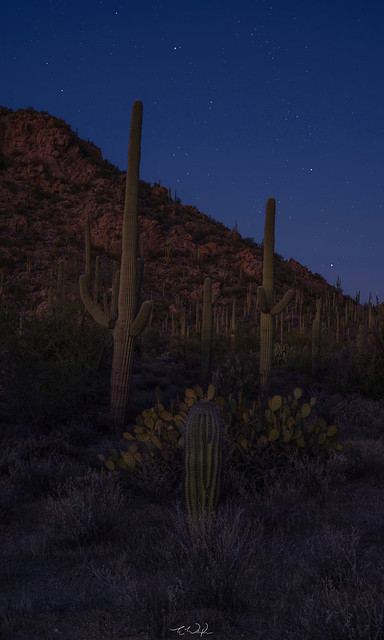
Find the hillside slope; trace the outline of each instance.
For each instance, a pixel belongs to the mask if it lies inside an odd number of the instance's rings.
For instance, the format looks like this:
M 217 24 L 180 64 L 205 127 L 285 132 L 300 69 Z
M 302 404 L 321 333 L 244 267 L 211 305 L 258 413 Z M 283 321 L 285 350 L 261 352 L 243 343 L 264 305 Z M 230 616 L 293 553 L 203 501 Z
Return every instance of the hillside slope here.
M 17 300 L 23 310 L 34 310 L 46 301 L 49 286 L 54 284 L 59 262 L 64 262 L 66 278 L 74 282 L 83 269 L 85 220 L 90 219 L 93 257 L 99 254 L 105 289 L 110 288 L 114 260 L 119 261 L 125 184 L 125 174 L 103 159 L 100 149 L 90 142 L 80 139 L 65 122 L 44 112 L 37 112 L 32 109 L 13 111 L 0 106 L 0 282 L 3 299 Z M 179 199 L 174 200 L 164 187 L 141 182 L 139 201 L 139 250 L 146 263 L 142 295 L 161 305 L 173 304 L 178 298 L 193 299 L 201 295 L 204 278 L 209 275 L 222 294 L 218 304 L 227 306 L 233 294 L 242 302 L 251 286 L 252 304 L 256 304 L 256 289 L 262 279 L 262 250 L 260 245 L 217 222 L 194 207 L 181 204 Z M 310 296 L 336 290 L 320 276 L 312 273 L 293 259 L 286 261 L 276 254 L 275 267 L 275 287 L 278 296 L 291 286 Z M 72 293 L 77 295 L 73 284 Z

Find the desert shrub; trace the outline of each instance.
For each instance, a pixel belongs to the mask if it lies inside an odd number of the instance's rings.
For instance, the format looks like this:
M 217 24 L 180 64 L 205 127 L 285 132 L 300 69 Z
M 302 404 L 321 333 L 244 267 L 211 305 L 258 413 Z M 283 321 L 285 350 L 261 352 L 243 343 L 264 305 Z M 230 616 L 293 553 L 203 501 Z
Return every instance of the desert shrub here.
M 351 393 L 356 393 L 375 400 L 382 397 L 384 385 L 384 331 L 382 327 L 365 333 L 359 343 L 355 341 L 344 347 L 333 352 L 326 360 L 326 366 L 329 374 L 327 378 L 327 390 L 342 394 Z
M 306 346 L 311 346 L 311 335 L 297 329 L 293 329 L 292 331 L 288 332 L 284 335 L 284 340 L 286 344 L 291 345 L 297 349 L 295 350 L 302 350 Z
M 61 487 L 56 498 L 49 497 L 46 502 L 47 512 L 54 521 L 60 528 L 64 537 L 72 543 L 83 545 L 108 541 L 117 530 L 118 525 L 125 502 L 119 485 L 112 476 L 101 475 L 93 471 L 89 471 L 84 477 L 71 478 Z
M 169 630 L 176 626 L 175 619 L 178 614 L 185 609 L 186 600 L 181 580 L 175 580 L 173 575 L 169 575 L 164 571 L 156 571 L 141 582 L 135 589 L 132 594 L 130 620 L 134 620 L 136 624 L 145 629 L 150 638 L 165 640 L 169 637 Z
M 310 547 L 311 557 L 303 570 L 317 580 L 316 590 L 311 595 L 305 595 L 297 613 L 298 626 L 297 632 L 287 637 L 298 639 L 304 637 L 310 637 L 314 640 L 333 640 L 337 638 L 344 638 L 350 640 L 369 640 L 382 638 L 384 619 L 382 581 L 381 574 L 382 568 L 380 561 L 375 569 L 370 568 L 369 582 L 367 570 L 358 552 L 360 534 L 352 528 L 350 534 L 338 531 L 326 523 L 319 534 L 315 534 L 306 544 Z M 380 586 L 376 589 L 372 583 L 372 573 Z
M 296 351 L 289 356 L 286 362 L 285 366 L 286 372 L 295 372 L 300 374 L 311 375 L 312 369 L 312 356 L 311 351 L 309 347 L 304 348 L 304 349 L 300 351 Z
M 348 433 L 360 438 L 362 437 L 377 440 L 381 440 L 383 436 L 384 426 L 384 407 L 380 406 L 380 401 L 376 401 L 364 398 L 357 394 L 348 394 L 331 409 L 331 413 L 334 417 L 335 422 L 344 430 L 348 429 Z
M 86 404 L 98 398 L 100 391 L 106 391 L 106 382 L 97 380 L 98 369 L 92 363 L 82 364 L 66 360 L 60 361 L 41 361 L 37 362 L 22 360 L 15 364 L 13 375 L 13 398 L 16 405 L 15 408 L 20 416 L 28 420 L 33 424 L 42 426 L 65 421 Z
M 255 593 L 255 583 L 257 584 L 261 575 L 265 559 L 260 551 L 260 543 L 263 532 L 262 526 L 251 528 L 250 523 L 244 524 L 242 508 L 229 504 L 219 506 L 217 514 L 210 514 L 209 535 L 201 536 L 201 524 L 197 522 L 189 536 L 181 518 L 182 513 L 178 512 L 175 519 L 178 525 L 174 543 L 183 567 L 184 581 L 189 585 L 190 591 L 189 597 L 191 605 L 198 610 L 208 609 L 225 620 L 232 623 L 239 622 L 241 616 L 251 608 L 254 603 Z
M 358 572 L 358 549 L 360 538 L 357 530 L 352 529 L 349 535 L 336 529 L 331 525 L 324 523 L 320 532 L 313 535 L 307 543 L 311 551 L 311 561 L 308 570 L 310 572 L 314 571 L 319 579 L 338 590 L 353 585 L 360 586 L 361 582 Z M 326 539 L 327 544 L 324 543 Z
M 289 358 L 293 356 L 295 349 L 292 345 L 281 343 L 275 343 L 273 346 L 273 363 L 277 365 L 284 365 L 288 362 Z
M 149 458 L 147 457 L 144 464 L 138 464 L 134 474 L 130 474 L 124 479 L 130 491 L 133 491 L 135 495 L 139 495 L 152 503 L 160 503 L 169 498 L 169 496 L 180 488 L 180 480 L 182 476 L 182 471 L 183 463 L 181 453 L 181 449 L 174 454 L 172 466 L 165 464 L 167 463 L 158 457 Z
M 235 349 L 237 353 L 249 354 L 250 353 L 258 352 L 260 343 L 258 332 L 248 327 L 241 327 L 236 330 L 235 339 Z
M 158 329 L 154 327 L 148 327 L 143 331 L 142 337 L 143 351 L 149 355 L 158 355 L 168 344 L 168 338 Z
M 79 469 L 74 463 L 68 462 L 60 456 L 56 455 L 51 457 L 41 457 L 43 458 L 32 457 L 22 462 L 17 468 L 11 479 L 14 490 L 22 502 L 29 498 L 37 499 L 47 495 L 56 496 L 61 484 L 68 480 Z
M 255 356 L 247 356 L 240 354 L 230 354 L 223 358 L 218 364 L 212 375 L 212 381 L 216 388 L 220 390 L 221 394 L 226 398 L 230 393 L 236 394 L 241 390 L 246 397 L 254 396 L 259 386 L 259 376 L 258 363 Z
M 178 360 L 186 361 L 192 366 L 196 366 L 200 364 L 201 340 L 199 335 L 195 334 L 189 337 L 172 336 L 168 343 L 169 352 L 170 356 Z
M 104 364 L 107 356 L 105 332 L 100 331 L 93 322 L 84 330 L 77 323 L 78 315 L 74 307 L 58 311 L 58 316 L 35 317 L 29 320 L 25 320 L 21 331 L 16 329 L 9 340 L 12 345 L 12 351 L 9 347 L 3 357 L 3 367 L 7 370 L 6 387 L 13 402 L 16 414 L 36 425 L 46 425 L 56 421 L 66 420 L 87 403 L 94 401 L 102 393 L 106 390 L 108 382 Z

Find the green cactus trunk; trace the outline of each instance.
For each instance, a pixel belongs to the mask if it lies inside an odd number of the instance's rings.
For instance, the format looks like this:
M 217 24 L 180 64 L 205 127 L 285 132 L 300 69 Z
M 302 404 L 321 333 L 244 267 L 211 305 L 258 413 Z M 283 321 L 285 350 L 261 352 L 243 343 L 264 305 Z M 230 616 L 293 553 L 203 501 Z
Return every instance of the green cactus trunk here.
M 273 327 L 272 316 L 269 314 L 262 313 L 260 320 L 260 361 L 259 365 L 260 375 L 260 387 L 265 393 L 268 391 L 270 375 L 272 365 L 273 343 Z
M 112 423 L 122 425 L 125 421 L 130 390 L 133 360 L 133 354 L 135 337 L 141 334 L 147 323 L 153 306 L 150 302 L 144 303 L 137 315 L 139 284 L 137 257 L 138 233 L 137 203 L 138 199 L 140 153 L 141 147 L 142 103 L 138 100 L 133 104 L 128 157 L 128 163 L 122 236 L 122 253 L 120 273 L 120 281 L 118 301 L 118 315 L 113 334 L 114 344 L 111 378 L 111 403 L 110 418 Z
M 287 291 L 280 302 L 274 305 L 274 245 L 275 223 L 275 202 L 274 198 L 269 198 L 267 202 L 266 211 L 263 258 L 263 285 L 257 288 L 257 292 L 258 302 L 261 310 L 260 329 L 260 386 L 263 394 L 268 393 L 271 369 L 272 365 L 273 343 L 273 321 L 272 316 L 282 312 L 287 306 L 292 299 L 294 294 L 293 290 Z
M 185 422 L 184 442 L 185 450 L 185 496 L 188 513 L 190 533 L 194 526 L 204 525 L 207 517 L 217 508 L 220 496 L 223 450 L 223 435 L 224 427 L 222 417 L 219 409 L 213 402 L 202 400 L 191 407 Z
M 112 424 L 121 425 L 125 423 L 130 390 L 135 339 L 144 329 L 152 312 L 152 303 L 148 301 L 144 302 L 137 314 L 142 273 L 142 264 L 137 258 L 137 245 L 138 231 L 137 208 L 139 177 L 140 149 L 142 117 L 142 101 L 137 101 L 133 104 L 128 155 L 128 164 L 122 237 L 122 254 L 120 271 L 115 273 L 111 312 L 109 316 L 91 299 L 89 288 L 89 279 L 87 274 L 80 276 L 79 282 L 81 297 L 88 311 L 98 323 L 113 330 L 113 356 L 111 376 L 111 389 L 110 420 Z M 117 310 L 116 307 L 116 295 L 118 289 Z

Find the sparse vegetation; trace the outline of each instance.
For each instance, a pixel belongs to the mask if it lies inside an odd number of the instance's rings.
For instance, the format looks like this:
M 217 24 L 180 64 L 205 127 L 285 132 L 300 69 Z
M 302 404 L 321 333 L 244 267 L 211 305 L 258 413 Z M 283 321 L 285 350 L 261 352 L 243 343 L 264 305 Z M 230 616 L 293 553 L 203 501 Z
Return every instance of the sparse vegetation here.
M 150 223 L 159 222 L 161 252 L 145 253 L 144 296 L 153 302 L 153 312 L 135 344 L 131 394 L 123 427 L 112 428 L 109 419 L 109 383 L 112 364 L 111 289 L 120 249 L 91 246 L 88 274 L 90 300 L 96 279 L 94 257 L 99 256 L 98 304 L 109 321 L 100 327 L 86 314 L 79 298 L 78 277 L 83 270 L 84 246 L 62 221 L 73 211 L 76 217 L 88 197 L 95 204 L 92 182 L 72 184 L 67 178 L 45 178 L 30 187 L 25 184 L 19 151 L 0 158 L 1 188 L 15 198 L 3 219 L 0 285 L 0 636 L 12 640 L 65 638 L 69 640 L 176 640 L 178 627 L 198 624 L 215 640 L 381 640 L 384 632 L 384 443 L 384 317 L 380 305 L 362 305 L 329 287 L 318 274 L 306 283 L 275 253 L 275 300 L 291 287 L 296 292 L 286 310 L 274 320 L 269 395 L 260 394 L 260 310 L 256 303 L 259 280 L 236 259 L 245 247 L 259 265 L 262 245 L 236 235 L 204 214 L 169 199 L 169 190 L 141 182 L 138 213 Z M 185 422 L 192 407 L 202 401 L 215 404 L 214 415 L 220 430 L 221 483 L 215 484 L 215 511 L 187 518 Z M 80 147 L 95 171 L 96 191 L 115 212 L 117 168 L 96 162 L 91 143 Z M 206 383 L 201 387 L 201 343 L 204 281 L 207 277 L 221 294 L 212 306 Z M 197 438 L 188 451 L 189 471 L 202 445 Z M 312 330 L 318 296 L 322 301 L 314 342 Z M 207 457 L 207 467 L 219 469 L 218 456 Z M 0 109 L 0 116 L 18 119 L 22 114 Z M 47 243 L 49 260 L 38 262 Z M 92 224 L 97 228 L 99 212 L 93 209 Z M 71 260 L 64 257 L 62 244 L 68 244 Z M 112 240 L 122 238 L 120 227 Z M 311 360 L 314 345 L 316 368 Z

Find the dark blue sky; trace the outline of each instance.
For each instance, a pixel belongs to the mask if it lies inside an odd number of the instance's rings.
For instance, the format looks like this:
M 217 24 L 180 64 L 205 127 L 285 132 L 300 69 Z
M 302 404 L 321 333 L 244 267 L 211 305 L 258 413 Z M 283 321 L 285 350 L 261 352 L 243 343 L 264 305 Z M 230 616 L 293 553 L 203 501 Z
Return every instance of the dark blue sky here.
M 291 256 L 335 285 L 338 275 L 344 292 L 354 297 L 358 290 L 364 303 L 371 291 L 374 302 L 384 300 L 384 87 L 382 70 L 384 59 L 384 2 L 377 0 L 194 0 L 132 1 L 92 0 L 14 0 L 2 9 L 0 33 L 0 104 L 15 109 L 31 106 L 65 119 L 80 136 L 100 146 L 104 157 L 125 171 L 131 107 L 135 98 L 144 101 L 141 178 L 176 190 L 183 203 L 193 205 L 232 228 L 237 220 L 239 232 L 260 242 L 263 236 L 265 204 L 270 195 L 277 201 L 275 250 L 288 260 Z

